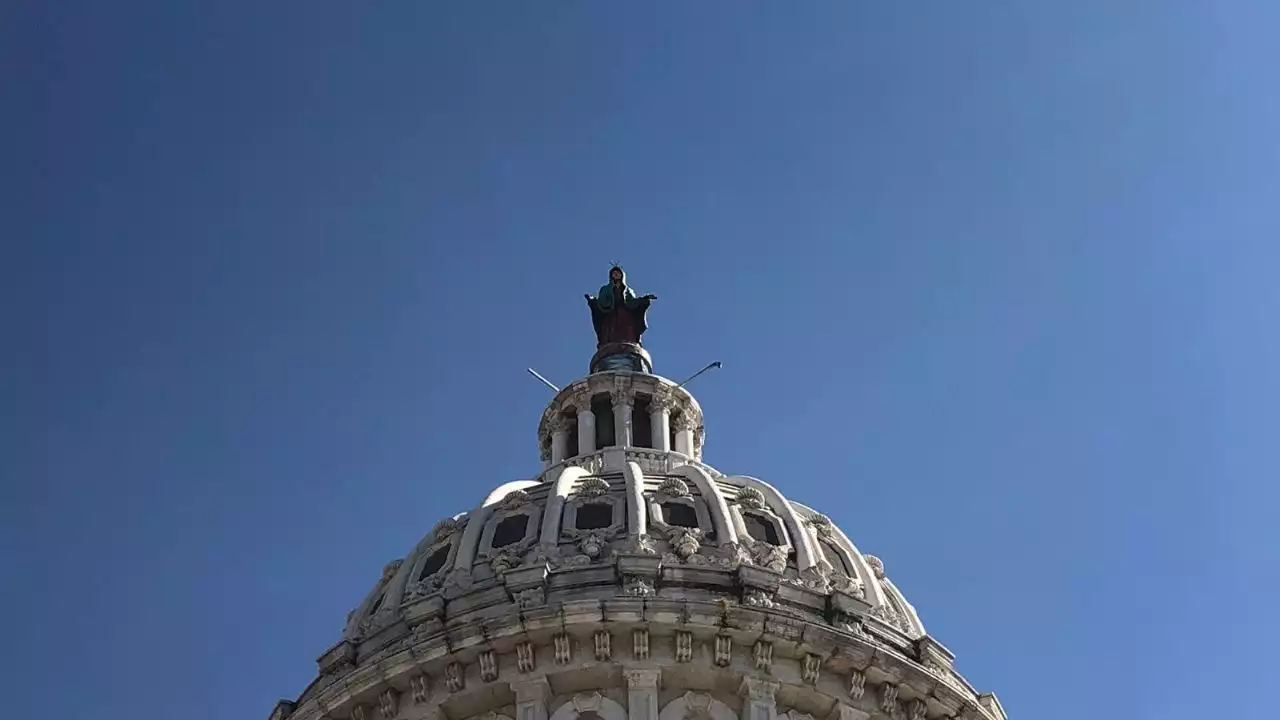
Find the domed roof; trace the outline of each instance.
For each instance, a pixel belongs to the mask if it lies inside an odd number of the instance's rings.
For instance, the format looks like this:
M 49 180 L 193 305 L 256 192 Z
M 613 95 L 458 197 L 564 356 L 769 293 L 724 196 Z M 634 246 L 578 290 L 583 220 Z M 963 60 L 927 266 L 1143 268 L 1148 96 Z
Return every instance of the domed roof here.
M 703 411 L 684 387 L 649 372 L 651 360 L 633 344 L 602 341 L 590 375 L 557 392 L 543 413 L 537 432 L 543 468 L 534 478 L 499 485 L 467 512 L 441 518 L 405 556 L 388 564 L 347 620 L 339 642 L 319 657 L 319 676 L 297 701 L 281 701 L 271 720 L 370 720 L 375 709 L 383 719 L 498 720 L 685 720 L 770 720 L 785 711 L 794 720 L 1005 718 L 996 696 L 978 693 L 953 669 L 951 653 L 927 634 L 917 612 L 888 577 L 882 560 L 862 553 L 828 516 L 784 497 L 774 486 L 753 476 L 723 473 L 703 462 Z

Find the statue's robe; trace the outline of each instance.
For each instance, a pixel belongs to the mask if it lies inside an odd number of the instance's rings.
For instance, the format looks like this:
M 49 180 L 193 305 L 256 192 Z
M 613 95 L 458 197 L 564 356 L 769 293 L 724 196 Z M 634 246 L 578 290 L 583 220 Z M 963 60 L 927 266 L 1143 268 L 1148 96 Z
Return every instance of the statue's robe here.
M 598 296 L 589 300 L 593 323 L 596 333 L 599 347 L 612 343 L 631 343 L 640 344 L 642 334 L 648 329 L 646 316 L 651 300 L 637 297 L 633 290 L 625 284 L 625 278 L 618 286 L 611 283 L 602 287 Z

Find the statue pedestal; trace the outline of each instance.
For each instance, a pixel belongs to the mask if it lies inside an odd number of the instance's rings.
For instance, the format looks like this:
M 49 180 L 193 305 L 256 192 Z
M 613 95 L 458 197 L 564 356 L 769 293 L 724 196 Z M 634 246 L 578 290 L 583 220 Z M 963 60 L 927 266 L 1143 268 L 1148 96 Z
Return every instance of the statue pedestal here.
M 641 345 L 634 343 L 610 343 L 599 347 L 590 362 L 589 373 L 613 371 L 628 371 L 652 374 L 652 361 L 650 355 Z

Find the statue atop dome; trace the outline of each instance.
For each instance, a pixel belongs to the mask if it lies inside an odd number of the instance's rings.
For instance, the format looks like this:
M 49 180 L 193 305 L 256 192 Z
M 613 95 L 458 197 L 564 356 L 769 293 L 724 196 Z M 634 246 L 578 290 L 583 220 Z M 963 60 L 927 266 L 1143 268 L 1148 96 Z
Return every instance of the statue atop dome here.
M 633 289 L 627 285 L 625 272 L 622 267 L 615 265 L 609 271 L 609 282 L 600 288 L 598 296 L 585 295 L 590 309 L 599 347 L 612 343 L 628 343 L 641 344 L 641 336 L 647 330 L 646 314 L 651 302 L 657 299 L 655 295 L 637 296 Z
M 609 282 L 601 287 L 597 296 L 584 295 L 590 310 L 597 339 L 597 352 L 592 361 L 591 373 L 602 370 L 629 370 L 651 372 L 651 362 L 641 345 L 641 337 L 647 329 L 647 310 L 656 296 L 651 294 L 640 296 L 627 284 L 624 269 L 615 263 L 609 270 Z

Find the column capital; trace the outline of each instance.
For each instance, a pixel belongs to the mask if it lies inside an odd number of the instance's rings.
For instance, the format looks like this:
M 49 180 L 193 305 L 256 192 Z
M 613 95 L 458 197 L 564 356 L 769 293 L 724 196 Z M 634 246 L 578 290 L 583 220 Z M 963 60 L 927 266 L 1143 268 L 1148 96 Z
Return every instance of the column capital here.
M 677 401 L 671 391 L 665 388 L 659 388 L 653 394 L 649 406 L 651 412 L 668 412 L 677 405 Z
M 744 676 L 739 688 L 739 695 L 754 701 L 774 702 L 776 694 L 781 685 L 778 681 L 760 677 Z
M 661 669 L 657 667 L 629 667 L 624 669 L 623 673 L 627 681 L 628 689 L 634 690 L 645 689 L 657 689 L 661 676 Z
M 672 418 L 672 426 L 679 432 L 693 431 L 696 427 L 696 421 L 687 410 Z
M 544 677 L 526 680 L 511 682 L 510 687 L 516 697 L 517 703 L 545 701 L 552 696 L 548 682 Z
M 547 427 L 551 433 L 566 433 L 572 428 L 574 423 L 572 419 L 566 416 L 557 414 L 548 420 Z

